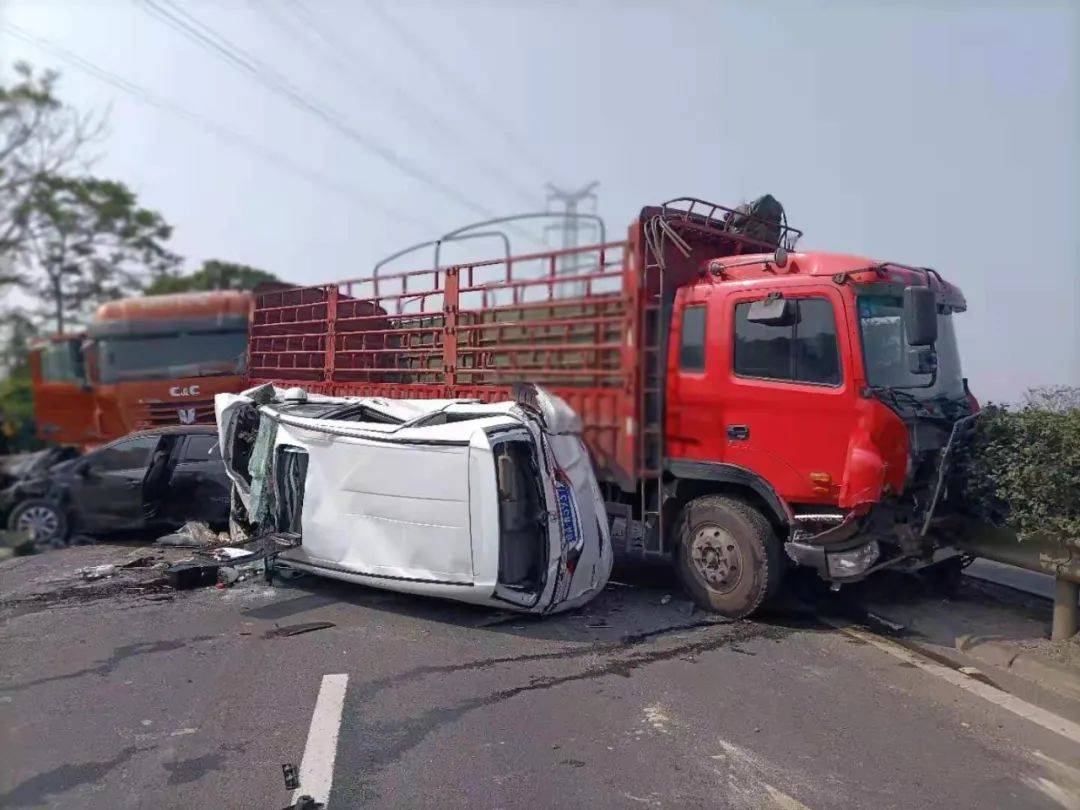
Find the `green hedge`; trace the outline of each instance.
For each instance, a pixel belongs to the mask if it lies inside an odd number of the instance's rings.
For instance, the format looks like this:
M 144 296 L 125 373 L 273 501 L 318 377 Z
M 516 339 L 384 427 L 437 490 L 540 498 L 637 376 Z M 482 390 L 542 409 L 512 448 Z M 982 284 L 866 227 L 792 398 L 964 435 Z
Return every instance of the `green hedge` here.
M 977 420 L 972 444 L 961 456 L 962 494 L 965 505 L 976 516 L 998 526 L 1009 526 L 1022 538 L 1038 533 L 1062 540 L 1080 541 L 1080 388 L 1061 386 L 1031 390 L 1023 406 L 1012 408 L 990 405 Z

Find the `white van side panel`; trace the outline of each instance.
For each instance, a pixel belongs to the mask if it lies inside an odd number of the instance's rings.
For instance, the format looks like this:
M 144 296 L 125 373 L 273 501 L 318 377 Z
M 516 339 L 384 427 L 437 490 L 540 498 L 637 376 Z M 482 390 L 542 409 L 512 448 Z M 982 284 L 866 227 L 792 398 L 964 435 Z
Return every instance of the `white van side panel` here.
M 462 583 L 473 583 L 473 560 L 470 520 L 469 474 L 469 446 L 401 445 L 338 437 L 310 452 L 302 524 L 304 552 L 314 561 L 328 562 L 359 572 L 388 577 Z

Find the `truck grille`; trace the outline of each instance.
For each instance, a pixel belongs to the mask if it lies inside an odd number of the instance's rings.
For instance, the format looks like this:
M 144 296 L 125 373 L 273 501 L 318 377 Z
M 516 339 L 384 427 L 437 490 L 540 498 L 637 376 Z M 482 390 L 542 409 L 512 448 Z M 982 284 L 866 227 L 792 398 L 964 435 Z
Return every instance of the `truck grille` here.
M 164 403 L 160 402 L 142 403 L 141 413 L 136 429 L 141 429 L 182 424 L 213 424 L 215 420 L 214 405 L 213 399 L 199 399 Z

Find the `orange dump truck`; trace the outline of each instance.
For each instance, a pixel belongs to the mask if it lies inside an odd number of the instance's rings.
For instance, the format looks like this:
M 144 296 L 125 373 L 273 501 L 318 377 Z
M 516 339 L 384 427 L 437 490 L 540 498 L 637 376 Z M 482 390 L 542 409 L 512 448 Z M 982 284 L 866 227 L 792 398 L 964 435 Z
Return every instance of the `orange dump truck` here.
M 39 342 L 30 353 L 37 435 L 46 440 L 64 444 L 97 445 L 139 429 L 174 424 L 213 423 L 213 395 L 242 389 L 253 295 L 245 291 L 215 291 L 129 298 L 101 305 L 85 334 L 57 335 Z

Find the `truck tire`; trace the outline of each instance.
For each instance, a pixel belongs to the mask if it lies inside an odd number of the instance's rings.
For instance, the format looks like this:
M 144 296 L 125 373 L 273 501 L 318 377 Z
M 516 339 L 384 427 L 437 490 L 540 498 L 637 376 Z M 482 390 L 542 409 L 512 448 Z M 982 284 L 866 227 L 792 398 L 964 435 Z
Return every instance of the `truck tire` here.
M 698 606 L 731 618 L 742 618 L 751 614 L 778 592 L 783 573 L 783 557 L 779 543 L 768 520 L 756 509 L 740 499 L 719 494 L 695 498 L 684 506 L 677 530 L 677 568 L 684 586 Z
M 37 543 L 43 545 L 60 545 L 66 540 L 69 528 L 67 517 L 62 507 L 54 502 L 42 499 L 31 499 L 22 502 L 13 508 L 8 518 L 8 529 L 12 531 L 25 531 Z

